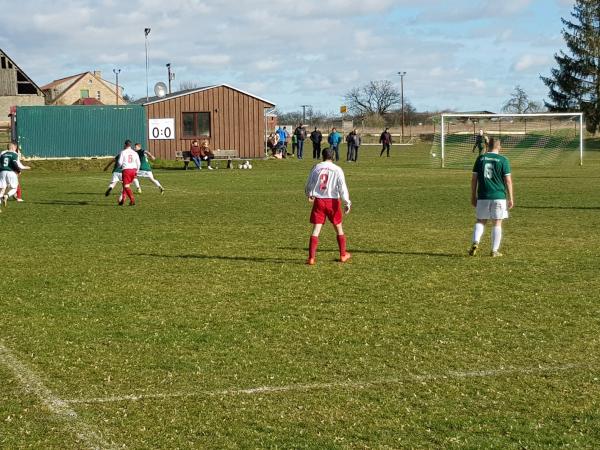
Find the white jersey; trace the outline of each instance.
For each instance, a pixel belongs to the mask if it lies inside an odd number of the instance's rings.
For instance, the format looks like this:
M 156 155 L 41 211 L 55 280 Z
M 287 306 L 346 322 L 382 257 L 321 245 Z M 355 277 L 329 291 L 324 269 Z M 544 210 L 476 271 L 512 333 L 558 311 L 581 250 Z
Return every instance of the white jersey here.
M 349 192 L 345 180 L 343 169 L 330 161 L 324 161 L 314 166 L 310 174 L 306 184 L 305 190 L 306 196 L 311 197 L 325 199 L 337 199 L 341 198 L 346 205 L 350 206 L 351 202 L 349 196 Z
M 130 148 L 125 148 L 127 149 L 122 150 L 119 156 L 118 163 L 122 170 L 134 169 L 139 170 L 141 163 L 138 154 L 134 150 Z

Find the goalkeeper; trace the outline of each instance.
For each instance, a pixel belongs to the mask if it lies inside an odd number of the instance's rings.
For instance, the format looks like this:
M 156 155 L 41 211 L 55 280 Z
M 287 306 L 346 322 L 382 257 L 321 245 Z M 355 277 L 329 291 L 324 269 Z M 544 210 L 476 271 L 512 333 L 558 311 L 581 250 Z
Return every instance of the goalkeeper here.
M 487 136 L 485 135 L 483 130 L 479 130 L 479 132 L 475 137 L 475 143 L 473 147 L 472 152 L 474 152 L 476 148 L 478 151 L 479 156 L 486 152 L 487 152 L 488 143 L 489 141 Z

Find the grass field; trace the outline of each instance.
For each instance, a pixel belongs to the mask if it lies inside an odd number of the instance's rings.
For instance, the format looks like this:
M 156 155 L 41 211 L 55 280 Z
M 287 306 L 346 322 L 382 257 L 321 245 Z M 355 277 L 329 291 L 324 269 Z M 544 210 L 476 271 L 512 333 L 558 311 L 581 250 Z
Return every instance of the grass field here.
M 316 267 L 305 266 L 309 208 L 302 191 L 311 161 L 259 161 L 253 171 L 155 171 L 168 190 L 163 197 L 146 182 L 136 208 L 117 207 L 115 199 L 102 196 L 110 175 L 99 171 L 100 163 L 70 163 L 69 170 L 52 170 L 65 163 L 43 162 L 22 177 L 26 203 L 12 204 L 0 214 L 4 263 L 0 287 L 0 448 L 149 448 L 598 448 L 600 444 L 600 305 L 599 300 L 600 152 L 588 152 L 584 167 L 562 166 L 514 169 L 516 207 L 505 227 L 504 258 L 490 259 L 488 228 L 480 257 L 466 258 L 473 220 L 468 171 L 432 168 L 426 146 L 396 148 L 391 159 L 376 158 L 377 148 L 364 149 L 360 163 L 344 166 L 355 207 L 344 223 L 353 260 L 343 265 L 337 262 L 335 236 L 329 227 L 323 233 Z

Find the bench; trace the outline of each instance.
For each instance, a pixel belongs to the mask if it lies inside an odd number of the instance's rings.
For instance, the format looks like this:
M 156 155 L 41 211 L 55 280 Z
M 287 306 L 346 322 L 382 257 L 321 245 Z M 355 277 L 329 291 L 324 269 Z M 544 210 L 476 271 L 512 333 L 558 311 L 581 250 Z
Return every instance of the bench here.
M 227 168 L 233 168 L 232 160 L 240 160 L 240 158 L 237 150 L 231 149 L 218 149 L 213 152 L 214 156 L 213 160 L 216 160 L 220 161 L 225 160 L 227 161 Z M 183 158 L 184 151 L 177 151 L 175 157 L 176 155 L 176 160 L 182 160 L 187 162 L 191 161 L 189 157 Z

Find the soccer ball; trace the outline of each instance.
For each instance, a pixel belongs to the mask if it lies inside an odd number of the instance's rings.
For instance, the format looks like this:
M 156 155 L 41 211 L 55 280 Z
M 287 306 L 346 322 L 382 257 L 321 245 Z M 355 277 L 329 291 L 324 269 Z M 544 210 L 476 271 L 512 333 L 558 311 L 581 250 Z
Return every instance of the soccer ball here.
M 432 157 L 435 158 L 436 157 L 436 153 L 432 153 Z
M 246 167 L 242 164 L 240 164 L 239 167 L 239 169 L 243 169 Z
M 250 163 L 247 168 L 249 169 L 253 169 L 251 168 L 253 167 Z

